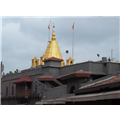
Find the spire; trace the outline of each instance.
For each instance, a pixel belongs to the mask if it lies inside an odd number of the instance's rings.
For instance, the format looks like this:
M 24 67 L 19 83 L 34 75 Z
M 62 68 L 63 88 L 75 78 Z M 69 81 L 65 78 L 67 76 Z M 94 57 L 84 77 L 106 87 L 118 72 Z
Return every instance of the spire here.
M 34 59 L 37 59 L 37 56 L 35 55 Z
M 51 40 L 56 40 L 55 34 L 55 30 L 53 29 L 52 37 Z
M 56 40 L 55 33 L 55 29 L 53 29 L 52 38 L 51 36 L 51 41 L 50 41 L 44 54 L 43 55 L 43 59 L 47 59 L 53 57 L 60 59 L 64 59 L 62 57 L 61 51 L 60 53 L 60 49 Z M 64 61 L 62 61 L 61 63 L 62 67 L 64 65 Z M 42 61 L 41 64 L 43 64 Z M 41 58 L 41 60 L 42 60 L 42 59 Z

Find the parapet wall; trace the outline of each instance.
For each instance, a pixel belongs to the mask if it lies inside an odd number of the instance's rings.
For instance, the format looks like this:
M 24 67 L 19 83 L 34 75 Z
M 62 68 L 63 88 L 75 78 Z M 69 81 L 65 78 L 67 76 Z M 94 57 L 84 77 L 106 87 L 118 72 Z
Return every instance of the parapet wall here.
M 67 94 L 67 85 L 62 85 L 64 86 L 60 86 L 53 88 L 55 89 L 51 88 L 46 90 L 46 99 L 53 99 L 61 97 L 66 94 Z
M 42 74 L 42 68 L 34 68 L 30 69 L 23 70 L 19 73 L 13 73 L 9 75 L 6 75 L 2 77 L 2 81 L 10 80 L 17 79 L 21 78 L 22 77 L 30 76 L 40 74 Z

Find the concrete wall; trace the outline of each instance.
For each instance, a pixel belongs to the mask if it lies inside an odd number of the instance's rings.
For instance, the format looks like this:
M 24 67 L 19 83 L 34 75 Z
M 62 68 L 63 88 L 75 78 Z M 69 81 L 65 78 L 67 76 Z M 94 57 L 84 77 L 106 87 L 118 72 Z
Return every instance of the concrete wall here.
M 103 69 L 103 63 L 95 62 L 96 63 L 90 62 L 89 63 L 89 67 L 88 71 L 98 74 L 104 72 Z
M 67 81 L 67 93 L 69 94 L 72 86 L 76 87 L 75 88 L 75 89 L 79 89 L 81 85 L 85 80 L 86 82 L 86 78 L 73 78 L 75 79 L 71 79 Z
M 60 76 L 74 72 L 80 70 L 89 71 L 89 63 L 87 62 L 83 63 L 82 63 L 71 65 L 65 66 L 60 68 Z
M 107 65 L 107 74 L 116 73 L 114 72 L 120 71 L 120 63 L 118 64 L 119 63 L 114 63 L 108 62 Z
M 60 68 L 61 64 L 61 61 L 45 61 L 45 66 L 52 66 L 50 65 L 55 66 L 59 66 Z
M 50 67 L 49 70 L 50 76 L 56 77 L 59 76 L 60 68 L 52 67 Z
M 43 84 L 39 81 L 38 82 L 38 78 L 42 75 L 33 75 L 35 76 L 31 76 L 32 81 L 31 86 L 31 94 L 40 93 L 41 93 L 41 89 Z M 35 85 L 37 85 L 37 93 L 35 90 Z M 35 84 L 35 82 L 36 82 L 36 83 Z
M 34 75 L 38 74 L 42 74 L 42 68 L 35 68 L 37 69 L 32 69 L 24 70 L 19 73 L 9 75 L 5 75 L 2 79 L 3 81 L 7 80 L 18 79 L 22 77 L 25 77 Z
M 60 86 L 56 87 L 53 89 L 54 88 L 48 89 L 46 91 L 46 99 L 53 99 L 61 97 L 66 94 L 67 94 L 67 86 L 65 85 L 61 86 L 63 87 Z

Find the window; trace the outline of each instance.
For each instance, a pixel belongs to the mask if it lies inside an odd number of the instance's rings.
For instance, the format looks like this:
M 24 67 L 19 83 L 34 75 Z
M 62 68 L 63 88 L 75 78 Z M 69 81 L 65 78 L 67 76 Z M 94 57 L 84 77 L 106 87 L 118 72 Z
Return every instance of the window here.
M 6 86 L 6 97 L 8 94 L 8 86 Z
M 14 86 L 12 84 L 12 95 L 14 95 Z
M 37 84 L 35 84 L 35 92 L 37 92 Z
M 31 89 L 31 83 L 27 83 L 28 90 L 29 89 Z
M 70 92 L 68 93 L 74 93 L 75 87 L 76 86 L 71 86 Z

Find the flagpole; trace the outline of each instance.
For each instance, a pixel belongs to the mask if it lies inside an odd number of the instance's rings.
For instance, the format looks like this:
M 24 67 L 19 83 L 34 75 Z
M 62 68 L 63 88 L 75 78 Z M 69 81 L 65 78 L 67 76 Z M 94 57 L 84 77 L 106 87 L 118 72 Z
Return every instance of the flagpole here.
M 50 27 L 51 29 L 51 15 L 50 17 Z M 50 40 L 50 29 L 49 30 L 49 42 Z
M 72 47 L 72 60 L 74 56 L 73 57 L 74 53 L 74 22 L 73 25 L 73 34 Z
M 49 40 L 47 41 L 50 41 L 50 28 L 49 29 Z M 50 25 L 48 26 L 50 27 Z

